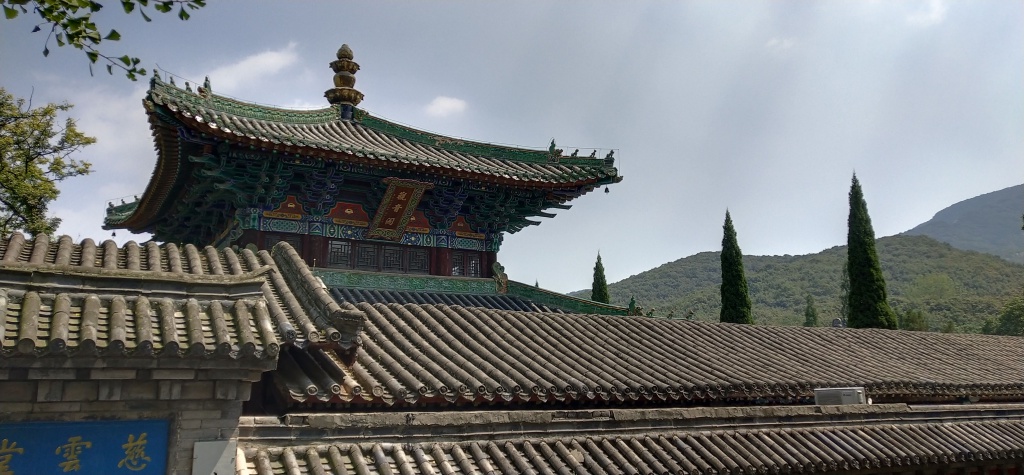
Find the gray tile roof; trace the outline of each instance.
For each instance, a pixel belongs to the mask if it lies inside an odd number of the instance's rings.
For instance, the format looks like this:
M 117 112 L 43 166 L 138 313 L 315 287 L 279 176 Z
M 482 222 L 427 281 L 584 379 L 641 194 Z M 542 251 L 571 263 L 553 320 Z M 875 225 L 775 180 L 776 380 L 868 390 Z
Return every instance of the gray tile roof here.
M 430 304 L 344 304 L 342 308 L 366 314 L 365 328 L 353 357 L 313 351 L 312 360 L 333 362 L 331 370 L 296 362 L 304 375 L 300 385 L 297 372 L 275 372 L 295 402 L 343 402 L 394 405 L 504 404 L 537 407 L 574 403 L 617 404 L 704 404 L 776 402 L 793 403 L 813 397 L 813 388 L 863 386 L 876 401 L 955 400 L 972 396 L 992 400 L 1024 398 L 1024 386 L 1019 367 L 1024 348 L 1022 338 L 919 332 L 717 324 L 646 318 L 526 312 Z M 352 389 L 335 395 L 322 382 Z
M 6 316 L 0 327 L 0 357 L 37 356 L 90 356 L 113 357 L 158 356 L 275 359 L 282 345 L 328 347 L 344 350 L 353 346 L 363 318 L 361 313 L 342 310 L 320 285 L 290 247 L 275 248 L 274 253 L 184 246 L 128 243 L 121 248 L 111 240 L 98 244 L 88 239 L 76 244 L 66 235 L 52 242 L 45 234 L 30 241 L 18 233 L 0 241 L 0 305 Z
M 791 427 L 747 430 L 654 431 L 646 433 L 618 433 L 538 438 L 493 439 L 482 433 L 473 441 L 455 443 L 413 440 L 408 442 L 320 443 L 313 445 L 290 445 L 243 444 L 239 464 L 254 475 L 345 474 L 452 474 L 461 473 L 514 474 L 694 474 L 817 473 L 869 473 L 936 468 L 964 462 L 1016 465 L 1024 454 L 1024 422 L 1018 419 L 947 423 L 905 423 L 849 425 L 830 427 Z

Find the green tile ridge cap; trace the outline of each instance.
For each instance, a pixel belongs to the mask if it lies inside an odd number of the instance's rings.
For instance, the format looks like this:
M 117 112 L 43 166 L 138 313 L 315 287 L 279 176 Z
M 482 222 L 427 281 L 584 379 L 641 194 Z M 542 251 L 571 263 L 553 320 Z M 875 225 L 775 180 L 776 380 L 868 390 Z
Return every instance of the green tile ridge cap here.
M 622 316 L 627 315 L 628 308 L 624 307 L 602 303 L 570 296 L 511 280 L 508 283 L 508 294 L 538 303 L 559 308 L 566 311 L 583 314 L 613 315 Z
M 397 274 L 343 269 L 315 268 L 311 272 L 328 287 L 341 287 L 368 290 L 413 291 L 483 295 L 497 295 L 494 279 L 486 278 L 454 277 L 425 275 Z
M 372 115 L 362 109 L 356 109 L 355 120 L 364 127 L 389 135 L 413 142 L 446 150 L 465 153 L 484 157 L 532 163 L 551 163 L 549 152 L 545 149 L 529 149 L 478 142 L 435 134 L 395 123 Z
M 106 226 L 111 226 L 121 224 L 133 215 L 140 202 L 139 199 L 131 202 L 115 206 L 107 209 L 106 212 L 103 229 L 110 229 Z
M 154 77 L 147 96 L 156 103 L 166 106 L 172 104 L 180 108 L 184 108 L 194 114 L 201 111 L 205 114 L 213 111 L 244 118 L 294 124 L 320 124 L 337 121 L 340 113 L 338 106 L 334 105 L 319 109 L 307 110 L 287 109 L 243 101 L 211 93 L 203 93 L 193 92 L 183 89 Z

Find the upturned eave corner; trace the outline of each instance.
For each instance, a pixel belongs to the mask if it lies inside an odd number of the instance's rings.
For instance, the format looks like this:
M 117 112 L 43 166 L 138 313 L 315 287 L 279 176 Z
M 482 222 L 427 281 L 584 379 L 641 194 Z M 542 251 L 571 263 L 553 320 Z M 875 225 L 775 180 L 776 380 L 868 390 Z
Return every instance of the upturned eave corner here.
M 323 338 L 319 345 L 333 346 L 345 351 L 352 349 L 358 343 L 358 335 L 363 329 L 365 316 L 362 312 L 343 309 L 330 294 L 322 280 L 317 277 L 289 243 L 281 241 L 272 248 L 271 255 L 277 266 L 277 270 L 308 313 Z

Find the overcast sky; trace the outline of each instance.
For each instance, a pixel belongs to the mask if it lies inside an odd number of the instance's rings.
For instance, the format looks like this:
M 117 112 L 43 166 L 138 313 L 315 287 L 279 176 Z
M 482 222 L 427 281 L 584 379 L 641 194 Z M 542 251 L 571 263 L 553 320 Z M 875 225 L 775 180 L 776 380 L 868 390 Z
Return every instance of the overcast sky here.
M 332 85 L 329 64 L 341 43 L 350 44 L 361 67 L 355 86 L 366 95 L 360 106 L 379 116 L 433 132 L 483 141 L 544 148 L 553 137 L 561 148 L 614 148 L 623 182 L 573 201 L 573 208 L 506 238 L 499 258 L 513 279 L 565 292 L 589 287 L 595 256 L 600 250 L 610 283 L 697 252 L 720 250 L 724 212 L 730 210 L 744 254 L 807 254 L 845 243 L 848 187 L 854 170 L 862 183 L 877 237 L 908 230 L 954 202 L 1024 182 L 1024 1 L 633 2 L 304 2 L 219 0 L 194 13 L 187 23 L 161 14 L 148 24 L 111 1 L 98 18 L 101 28 L 118 28 L 123 40 L 105 46 L 105 53 L 138 55 L 149 70 L 156 66 L 197 83 L 208 75 L 215 93 L 282 107 L 319 108 L 327 105 L 322 93 Z M 84 54 L 51 44 L 49 58 L 42 57 L 45 33 L 30 34 L 32 17 L 0 22 L 0 86 L 36 102 L 69 101 L 82 129 L 99 140 L 78 156 L 94 163 L 94 174 L 66 181 L 52 211 L 65 220 L 59 231 L 79 239 L 111 237 L 101 227 L 106 202 L 143 192 L 156 158 L 141 102 L 148 80 L 133 83 L 100 67 L 91 78 Z M 147 240 L 119 230 L 116 241 Z

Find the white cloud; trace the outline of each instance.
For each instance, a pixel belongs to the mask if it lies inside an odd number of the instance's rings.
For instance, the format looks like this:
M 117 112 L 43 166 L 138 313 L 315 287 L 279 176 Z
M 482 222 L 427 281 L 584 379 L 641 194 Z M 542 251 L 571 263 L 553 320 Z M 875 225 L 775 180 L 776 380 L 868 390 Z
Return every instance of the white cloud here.
M 467 103 L 461 99 L 443 96 L 438 96 L 431 101 L 431 103 L 426 106 L 425 111 L 428 116 L 439 118 L 449 117 L 450 116 L 460 114 L 466 109 Z
M 930 0 L 925 9 L 916 11 L 907 16 L 907 23 L 911 25 L 922 27 L 929 27 L 943 22 L 947 13 L 948 7 L 943 0 Z
M 765 43 L 765 48 L 773 52 L 780 52 L 788 50 L 795 46 L 797 41 L 796 39 L 791 37 L 789 38 L 774 37 Z
M 299 59 L 296 50 L 297 43 L 291 42 L 285 47 L 278 50 L 270 50 L 248 56 L 234 63 L 216 68 L 208 73 L 215 93 L 231 94 L 237 90 L 240 85 L 258 79 L 262 76 L 274 74 L 296 63 Z
M 127 200 L 143 192 L 152 173 L 156 156 L 142 101 L 146 90 L 141 84 L 133 84 L 130 90 L 96 87 L 77 82 L 67 89 L 65 84 L 51 90 L 59 97 L 74 97 L 75 106 L 68 115 L 77 118 L 79 130 L 98 139 L 96 143 L 86 147 L 71 157 L 93 163 L 92 174 L 63 181 L 58 185 L 62 195 L 50 205 L 50 213 L 63 219 L 57 233 L 70 235 L 77 239 L 88 237 L 100 239 L 110 236 L 110 232 L 100 229 L 108 202 L 118 203 L 122 197 Z M 144 241 L 149 237 L 118 232 L 118 242 L 129 240 Z

